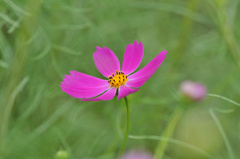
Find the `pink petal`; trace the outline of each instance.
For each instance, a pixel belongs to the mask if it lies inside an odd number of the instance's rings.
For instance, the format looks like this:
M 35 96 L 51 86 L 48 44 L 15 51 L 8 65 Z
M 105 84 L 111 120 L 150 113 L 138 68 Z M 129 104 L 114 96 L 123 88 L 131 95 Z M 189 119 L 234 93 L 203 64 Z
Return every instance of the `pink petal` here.
M 111 88 L 104 93 L 98 97 L 89 99 L 79 99 L 82 101 L 95 101 L 106 100 L 110 100 L 115 96 L 117 88 L 116 90 L 116 87 L 112 87 L 114 88 Z
M 97 68 L 102 75 L 108 78 L 108 76 L 109 76 L 117 70 L 119 71 L 120 69 L 120 64 L 118 59 L 114 53 L 109 49 L 105 47 L 101 48 L 100 47 L 96 47 L 97 51 L 93 54 L 94 61 Z
M 81 83 L 85 85 L 86 86 L 94 86 L 105 85 L 109 85 L 107 81 L 108 80 L 105 80 L 95 77 L 79 72 L 75 71 L 70 71 L 71 76 L 70 74 L 71 78 L 72 77 L 71 79 L 74 81 L 77 81 L 79 85 Z M 65 76 L 69 76 L 69 75 L 65 75 Z
M 118 100 L 122 98 L 127 96 L 128 95 L 136 92 L 140 90 L 141 89 L 133 89 L 127 86 L 123 85 L 124 86 L 119 87 L 118 94 Z
M 110 85 L 108 84 L 107 80 L 103 80 L 92 76 L 88 75 L 75 71 L 70 71 L 70 74 L 72 75 L 65 75 L 65 78 L 62 79 L 65 81 L 61 82 L 60 88 L 61 86 L 62 90 L 63 91 L 67 93 L 73 97 L 78 98 L 90 98 L 98 95 L 102 93 L 108 89 Z
M 134 150 L 135 151 L 131 151 L 125 154 L 120 158 L 122 159 L 153 159 L 153 157 L 150 153 L 142 151 L 138 151 Z
M 185 81 L 181 84 L 180 89 L 180 90 L 184 97 L 185 97 L 191 100 L 195 101 L 199 101 L 205 98 L 207 93 L 207 89 L 205 85 L 201 83 L 190 81 Z
M 128 80 L 126 84 L 127 85 L 131 87 L 141 87 L 154 73 L 161 64 L 165 58 L 166 56 L 167 51 L 164 51 L 164 50 L 156 56 L 153 60 L 140 70 L 137 72 L 133 74 L 128 77 Z
M 132 44 L 128 44 L 128 46 L 126 48 L 125 52 L 122 66 L 122 70 L 124 73 L 124 74 L 128 75 L 137 69 L 137 68 L 140 64 L 142 60 L 144 51 L 143 52 L 143 47 L 142 42 L 139 43 L 139 45 L 135 39 L 133 46 Z

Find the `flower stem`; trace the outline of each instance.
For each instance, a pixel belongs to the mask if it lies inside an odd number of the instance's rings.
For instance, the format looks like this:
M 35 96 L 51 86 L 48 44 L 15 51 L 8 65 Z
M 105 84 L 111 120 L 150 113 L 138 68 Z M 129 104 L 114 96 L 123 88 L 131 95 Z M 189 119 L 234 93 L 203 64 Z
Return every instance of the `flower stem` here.
M 130 118 L 129 107 L 127 97 L 124 97 L 126 106 L 127 114 L 127 123 L 126 130 L 123 142 L 121 148 L 119 155 L 119 159 L 120 159 L 121 155 L 122 156 L 125 146 L 129 131 L 129 124 Z
M 179 120 L 181 116 L 183 111 L 182 108 L 183 107 L 179 107 L 177 108 L 176 108 L 169 122 L 169 123 L 164 131 L 162 136 L 161 137 L 167 138 L 171 138 L 172 135 Z M 160 141 L 155 152 L 154 159 L 162 159 L 166 148 L 168 144 L 168 140 L 166 141 Z

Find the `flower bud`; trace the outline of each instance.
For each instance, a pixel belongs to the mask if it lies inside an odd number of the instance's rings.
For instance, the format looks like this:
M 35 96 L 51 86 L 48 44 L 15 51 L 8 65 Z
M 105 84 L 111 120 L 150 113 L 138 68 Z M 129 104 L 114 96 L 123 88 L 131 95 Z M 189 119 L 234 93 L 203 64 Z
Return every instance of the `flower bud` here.
M 207 90 L 205 86 L 206 85 L 204 85 L 200 83 L 189 81 L 184 81 L 181 85 L 180 87 L 180 91 L 182 95 L 183 95 L 185 99 L 187 99 L 191 101 L 199 101 L 205 98 L 206 94 L 207 94 Z
M 56 159 L 68 159 L 69 155 L 68 157 L 68 152 L 64 150 L 60 150 L 56 153 L 55 158 Z
M 153 159 L 153 156 L 150 154 L 144 151 L 131 151 L 127 153 L 122 156 L 121 159 Z

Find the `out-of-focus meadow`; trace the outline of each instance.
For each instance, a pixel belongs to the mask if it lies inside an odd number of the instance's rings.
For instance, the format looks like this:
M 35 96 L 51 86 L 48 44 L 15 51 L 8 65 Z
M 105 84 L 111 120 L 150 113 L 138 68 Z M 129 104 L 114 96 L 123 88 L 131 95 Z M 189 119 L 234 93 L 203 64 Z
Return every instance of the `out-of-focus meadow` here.
M 240 99 L 240 51 L 239 47 L 240 39 L 240 5 L 238 0 L 151 0 L 147 1 L 125 0 L 118 1 L 112 0 L 14 0 L 0 0 L 0 149 L 0 159 L 52 159 L 59 150 L 66 150 L 70 159 L 115 159 L 121 145 L 126 124 L 126 112 L 123 98 L 119 101 L 115 98 L 109 101 L 83 102 L 64 93 L 59 86 L 65 74 L 69 74 L 69 70 L 74 70 L 104 79 L 95 67 L 92 56 L 98 46 L 105 46 L 114 51 L 118 58 L 122 61 L 126 45 L 135 41 L 142 41 L 144 48 L 144 57 L 138 70 L 143 67 L 149 62 L 162 50 L 168 50 L 167 58 L 153 76 L 141 87 L 141 91 L 128 96 L 130 108 L 130 137 L 127 141 L 125 152 L 132 150 L 144 150 L 154 155 L 161 140 L 155 137 L 161 137 L 179 104 L 179 88 L 181 83 L 187 79 L 205 84 L 209 93 L 221 95 L 239 103 Z M 240 107 L 223 99 L 207 96 L 204 100 L 191 105 L 184 109 L 164 153 L 164 159 L 203 159 L 207 158 L 222 159 L 237 159 L 240 155 Z

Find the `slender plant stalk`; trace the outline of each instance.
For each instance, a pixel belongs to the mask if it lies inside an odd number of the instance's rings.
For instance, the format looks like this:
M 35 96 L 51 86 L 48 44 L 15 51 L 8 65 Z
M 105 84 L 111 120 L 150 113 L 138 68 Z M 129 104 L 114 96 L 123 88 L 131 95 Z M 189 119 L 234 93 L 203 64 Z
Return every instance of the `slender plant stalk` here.
M 127 97 L 124 97 L 126 106 L 127 114 L 127 123 L 126 130 L 124 138 L 121 149 L 119 154 L 119 158 L 122 156 L 125 146 L 129 132 L 129 124 L 130 118 L 129 107 Z
M 174 112 L 171 118 L 169 123 L 164 131 L 162 136 L 160 137 L 167 138 L 169 139 L 164 141 L 159 141 L 159 143 L 156 150 L 154 155 L 154 159 L 162 159 L 163 156 L 166 148 L 168 144 L 169 141 L 168 141 L 171 137 L 180 118 L 182 114 L 183 110 L 182 111 L 182 107 L 178 107 Z
M 231 103 L 235 105 L 240 107 L 240 103 L 238 103 L 230 99 L 220 95 L 214 94 L 207 94 L 208 96 L 215 97 L 222 99 Z
M 213 110 L 214 109 L 211 109 L 209 110 L 210 114 L 215 122 L 219 130 L 226 145 L 226 146 L 229 156 L 230 159 L 234 159 L 235 157 L 234 153 L 227 137 L 223 129 L 219 120 L 215 114 Z
M 227 19 L 229 19 L 229 15 L 226 13 L 227 3 L 226 3 L 222 1 L 215 0 L 215 4 L 217 8 L 216 12 L 218 17 L 218 25 L 219 29 L 222 33 L 223 39 L 224 37 L 225 42 L 228 47 L 230 52 L 232 55 L 234 61 L 235 61 L 238 68 L 239 70 L 240 68 L 240 49 L 235 36 L 234 31 L 233 27 L 234 28 L 233 24 L 229 23 L 231 22 Z

